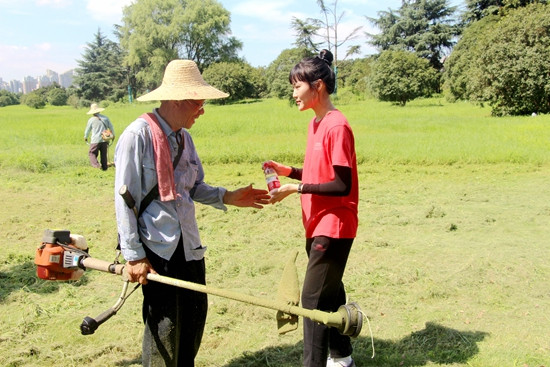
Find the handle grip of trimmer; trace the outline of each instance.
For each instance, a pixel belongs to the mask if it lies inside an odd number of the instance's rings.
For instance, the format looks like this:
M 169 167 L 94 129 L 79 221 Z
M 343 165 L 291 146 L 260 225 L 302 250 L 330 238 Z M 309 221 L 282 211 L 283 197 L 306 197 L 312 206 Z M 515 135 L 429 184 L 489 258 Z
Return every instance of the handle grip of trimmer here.
M 138 217 L 138 212 L 136 206 L 135 201 L 133 197 L 128 189 L 127 185 L 122 185 L 120 189 L 119 188 L 119 193 L 123 198 L 127 206 L 131 209 L 132 209 L 137 219 Z
M 119 188 L 119 193 L 123 198 L 125 202 L 129 208 L 133 208 L 135 205 L 135 201 L 132 196 L 127 187 L 127 185 L 122 185 L 120 189 Z
M 82 335 L 90 335 L 94 333 L 100 325 L 106 321 L 111 317 L 116 314 L 116 310 L 110 308 L 95 318 L 96 319 L 89 317 L 85 317 L 80 326 L 80 328 Z

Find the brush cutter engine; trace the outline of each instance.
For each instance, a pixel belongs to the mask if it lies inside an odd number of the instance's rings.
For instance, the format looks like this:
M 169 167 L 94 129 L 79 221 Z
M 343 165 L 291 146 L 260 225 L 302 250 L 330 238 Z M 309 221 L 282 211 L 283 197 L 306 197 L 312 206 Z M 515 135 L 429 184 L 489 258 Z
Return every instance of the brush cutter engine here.
M 37 248 L 35 256 L 35 263 L 37 266 L 37 276 L 42 279 L 49 280 L 76 280 L 80 278 L 84 272 L 85 268 L 81 264 L 83 259 L 88 257 L 88 248 L 84 237 L 77 235 L 71 235 L 69 231 L 65 230 L 45 230 L 41 245 Z

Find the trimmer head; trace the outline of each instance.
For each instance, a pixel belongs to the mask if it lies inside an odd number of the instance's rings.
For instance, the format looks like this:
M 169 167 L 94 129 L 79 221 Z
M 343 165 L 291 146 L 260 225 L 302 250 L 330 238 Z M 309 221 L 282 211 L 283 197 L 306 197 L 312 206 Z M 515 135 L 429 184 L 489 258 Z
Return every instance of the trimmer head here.
M 340 306 L 337 312 L 342 315 L 344 323 L 342 323 L 343 327 L 342 330 L 339 330 L 340 334 L 349 336 L 355 338 L 360 334 L 362 327 L 363 315 L 359 306 L 356 302 L 352 302 L 352 303 Z

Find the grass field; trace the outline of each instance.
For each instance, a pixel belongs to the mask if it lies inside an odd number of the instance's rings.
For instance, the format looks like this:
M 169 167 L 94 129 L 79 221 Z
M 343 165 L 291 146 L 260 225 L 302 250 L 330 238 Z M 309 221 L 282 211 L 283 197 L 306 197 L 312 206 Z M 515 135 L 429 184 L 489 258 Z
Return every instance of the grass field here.
M 403 108 L 370 100 L 338 106 L 348 117 L 355 133 L 360 175 L 360 227 L 344 277 L 350 301 L 357 301 L 370 320 L 376 354 L 374 358 L 367 323 L 354 343 L 354 358 L 358 366 L 487 366 L 550 367 L 550 116 L 492 118 L 489 110 L 462 103 L 448 105 L 442 97 L 412 102 Z M 123 283 L 116 276 L 90 270 L 77 282 L 40 281 L 35 275 L 34 253 L 46 228 L 63 228 L 86 236 L 93 257 L 112 260 L 116 238 L 113 202 L 114 168 L 104 172 L 90 168 L 83 136 L 88 110 L 48 107 L 42 111 L 18 106 L 0 108 L 0 225 L 3 235 L 0 241 L 0 366 L 140 366 L 142 329 L 140 290 L 131 296 L 119 313 L 89 336 L 82 336 L 78 328 L 84 316 L 96 316 L 115 303 Z M 260 210 L 230 208 L 226 213 L 197 205 L 198 223 L 207 252 L 207 280 L 209 285 L 273 300 L 286 258 L 293 249 L 301 250 L 297 260 L 299 278 L 303 279 L 306 261 L 298 198 L 294 197 Z M 211 184 L 234 188 L 251 183 L 262 188 L 265 184 L 260 167 L 262 160 L 274 159 L 291 164 L 301 164 L 310 112 L 300 113 L 283 101 L 268 100 L 254 103 L 225 106 L 210 106 L 191 131 Z M 301 366 L 301 330 L 278 336 L 274 311 L 210 295 L 209 315 L 197 365 L 201 367 Z M 106 110 L 118 134 L 140 113 L 149 111 L 153 105 L 108 106 Z

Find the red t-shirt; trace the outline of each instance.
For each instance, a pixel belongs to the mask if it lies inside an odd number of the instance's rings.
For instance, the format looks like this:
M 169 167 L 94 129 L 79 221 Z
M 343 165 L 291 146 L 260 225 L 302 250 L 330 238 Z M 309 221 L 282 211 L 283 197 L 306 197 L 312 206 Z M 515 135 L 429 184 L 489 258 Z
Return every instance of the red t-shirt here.
M 316 123 L 314 117 L 309 125 L 308 136 L 305 158 L 302 174 L 302 183 L 307 184 L 318 184 L 332 181 L 334 177 L 333 165 L 350 167 L 352 171 L 352 187 L 348 196 L 327 196 L 311 194 L 302 194 L 301 199 L 303 223 L 306 231 L 306 238 L 311 238 L 317 236 L 325 236 L 333 238 L 355 238 L 358 224 L 357 211 L 359 197 L 357 167 L 353 132 L 345 116 L 338 110 L 334 110 L 327 113 L 321 121 Z

